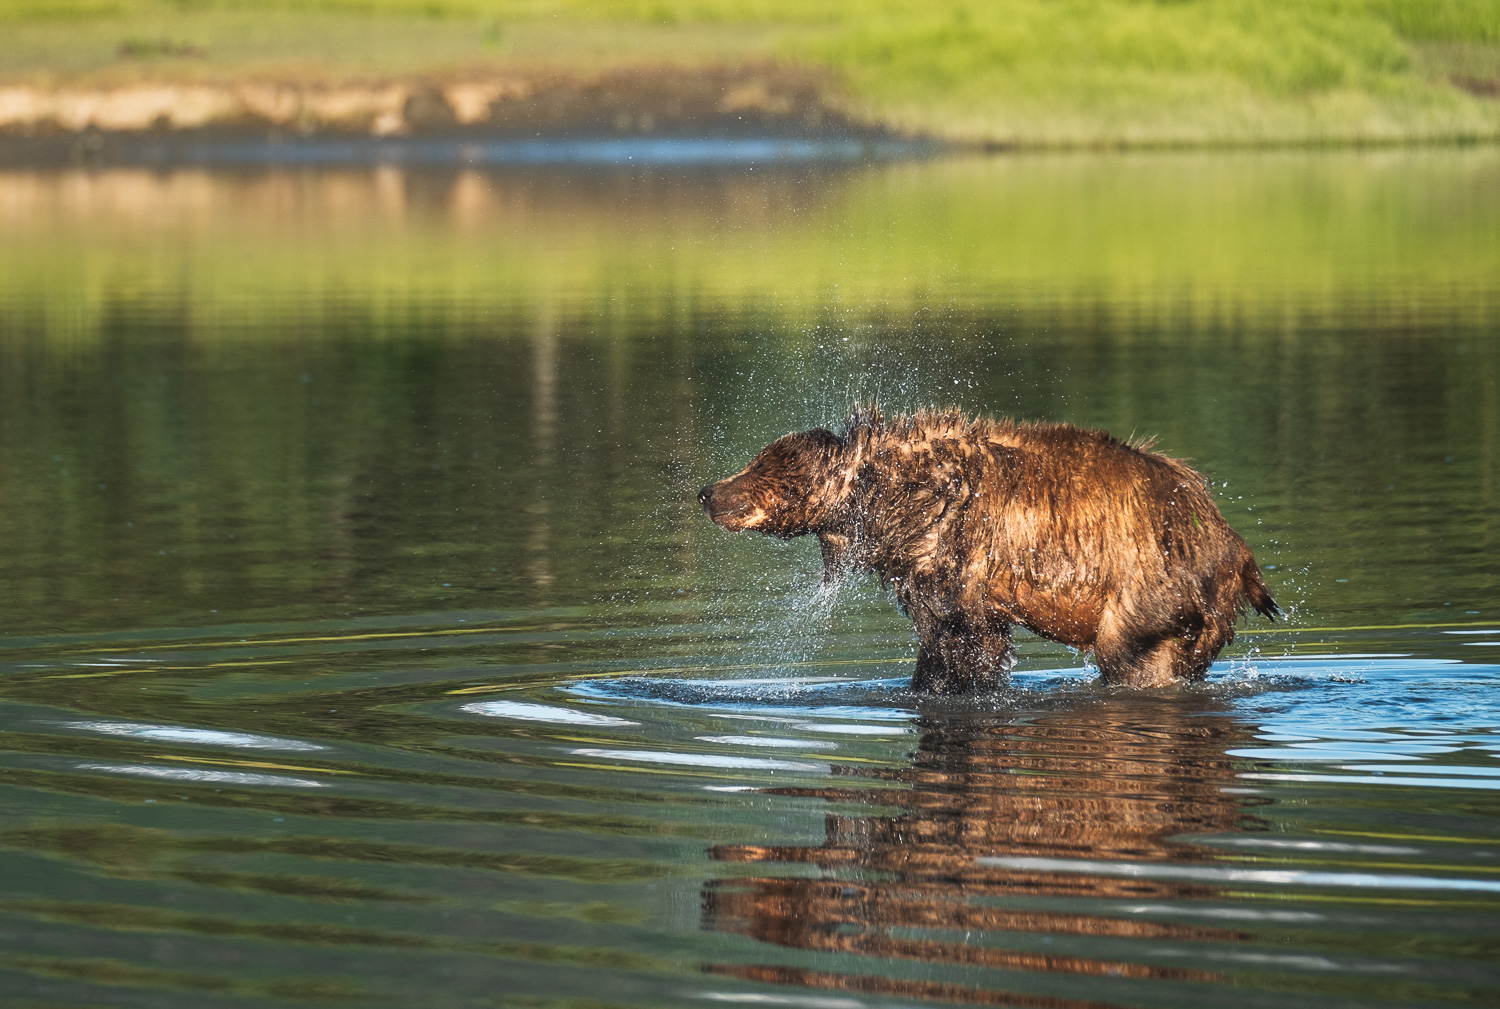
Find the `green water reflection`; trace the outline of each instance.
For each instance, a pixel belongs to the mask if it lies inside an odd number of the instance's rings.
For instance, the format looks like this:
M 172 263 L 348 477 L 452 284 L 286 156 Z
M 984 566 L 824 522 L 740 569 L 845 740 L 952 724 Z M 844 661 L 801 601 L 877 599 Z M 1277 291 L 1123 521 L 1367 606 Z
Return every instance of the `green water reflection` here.
M 0 993 L 25 1006 L 697 1006 L 771 999 L 811 1007 L 983 1004 L 1045 1007 L 1486 1004 L 1496 995 L 1495 767 L 1494 630 L 1500 611 L 1500 150 L 1039 157 L 871 166 L 848 172 L 492 174 L 365 171 L 0 173 L 0 785 L 9 813 L 0 831 Z M 1251 622 L 1226 658 L 1289 678 L 1155 700 L 1091 693 L 1076 656 L 1039 640 L 1021 643 L 1023 690 L 978 708 L 934 706 L 899 694 L 912 659 L 910 625 L 870 583 L 819 598 L 816 546 L 725 535 L 704 520 L 693 493 L 783 431 L 827 423 L 870 398 L 893 410 L 934 403 L 1149 435 L 1211 476 L 1225 517 L 1251 542 L 1289 622 Z M 756 677 L 835 676 L 855 693 L 802 701 Z M 1330 659 L 1315 689 L 1295 677 L 1327 653 L 1413 656 L 1405 666 Z M 1373 884 L 1276 882 L 1272 870 L 1378 878 Z
M 1269 564 L 1277 595 L 1316 620 L 1403 621 L 1479 607 L 1497 545 L 1496 277 L 1500 275 L 1500 155 L 1484 150 L 1045 158 L 904 165 L 839 174 L 493 176 L 396 172 L 86 172 L 0 176 L 6 241 L 0 253 L 0 537 L 0 610 L 8 633 L 560 603 L 703 589 L 728 556 L 752 565 L 754 550 L 714 541 L 684 493 L 785 429 L 835 421 L 857 399 L 878 397 L 894 408 L 937 402 L 1152 435 L 1223 482 L 1224 509 Z

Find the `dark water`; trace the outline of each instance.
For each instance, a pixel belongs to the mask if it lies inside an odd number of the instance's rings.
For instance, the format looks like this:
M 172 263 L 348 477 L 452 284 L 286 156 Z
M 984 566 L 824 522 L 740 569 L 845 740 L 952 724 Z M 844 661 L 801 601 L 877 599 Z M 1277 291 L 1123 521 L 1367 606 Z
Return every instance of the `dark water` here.
M 782 173 L 59 172 L 0 175 L 0 861 L 0 1003 L 22 1007 L 609 1006 L 1413 1006 L 1500 1005 L 1500 151 L 1005 159 Z M 1013 686 L 995 697 L 940 701 L 910 696 L 911 629 L 871 582 L 821 589 L 816 545 L 726 535 L 705 522 L 691 495 L 772 437 L 876 398 L 892 409 L 935 403 L 1147 434 L 1212 476 L 1221 509 L 1255 549 L 1288 621 L 1246 620 L 1205 687 L 1154 693 L 1098 688 L 1080 656 L 1028 639 Z

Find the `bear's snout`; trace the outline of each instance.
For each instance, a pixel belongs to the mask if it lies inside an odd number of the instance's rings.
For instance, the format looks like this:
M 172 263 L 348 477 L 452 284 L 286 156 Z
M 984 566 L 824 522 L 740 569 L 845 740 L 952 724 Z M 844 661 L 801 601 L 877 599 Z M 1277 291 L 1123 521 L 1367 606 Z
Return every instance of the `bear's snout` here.
M 722 482 L 706 484 L 698 493 L 697 498 L 708 516 L 714 522 L 719 523 L 721 517 L 725 512 L 734 510 L 734 505 L 726 496 L 723 491 Z
M 766 515 L 762 505 L 751 498 L 737 478 L 706 485 L 698 492 L 698 498 L 710 520 L 729 531 L 740 531 L 756 528 L 765 520 Z

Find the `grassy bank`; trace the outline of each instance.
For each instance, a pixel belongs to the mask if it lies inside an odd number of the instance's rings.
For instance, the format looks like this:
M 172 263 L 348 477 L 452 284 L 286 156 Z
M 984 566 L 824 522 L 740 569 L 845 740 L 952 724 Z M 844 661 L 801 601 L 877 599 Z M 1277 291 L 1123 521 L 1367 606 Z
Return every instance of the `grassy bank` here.
M 1055 145 L 1388 142 L 1500 138 L 1500 0 L 960 0 L 939 4 L 917 0 L 834 0 L 821 4 L 772 0 L 138 0 L 0 0 L 0 80 L 31 84 L 108 87 L 143 80 L 208 81 L 249 78 L 337 80 L 412 75 L 596 75 L 636 65 L 715 66 L 772 62 L 825 70 L 829 102 L 865 120 L 967 143 L 1003 145 Z

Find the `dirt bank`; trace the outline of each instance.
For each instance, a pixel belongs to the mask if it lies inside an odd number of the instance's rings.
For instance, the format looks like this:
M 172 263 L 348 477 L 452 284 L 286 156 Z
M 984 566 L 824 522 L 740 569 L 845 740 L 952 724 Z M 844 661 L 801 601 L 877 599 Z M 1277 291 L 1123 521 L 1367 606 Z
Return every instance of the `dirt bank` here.
M 851 115 L 837 98 L 827 75 L 799 68 L 760 64 L 700 68 L 632 67 L 588 75 L 545 73 L 317 82 L 267 79 L 238 80 L 219 83 L 139 83 L 109 87 L 0 85 L 0 162 L 88 158 L 126 150 L 131 140 L 271 142 L 325 139 L 506 139 L 546 137 L 875 137 L 884 131 Z

